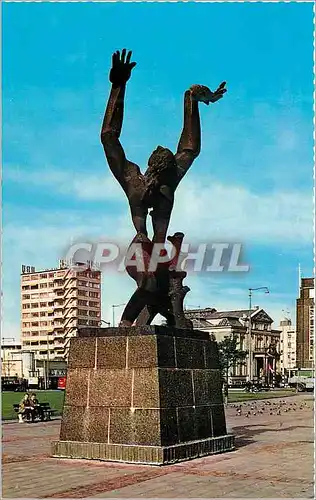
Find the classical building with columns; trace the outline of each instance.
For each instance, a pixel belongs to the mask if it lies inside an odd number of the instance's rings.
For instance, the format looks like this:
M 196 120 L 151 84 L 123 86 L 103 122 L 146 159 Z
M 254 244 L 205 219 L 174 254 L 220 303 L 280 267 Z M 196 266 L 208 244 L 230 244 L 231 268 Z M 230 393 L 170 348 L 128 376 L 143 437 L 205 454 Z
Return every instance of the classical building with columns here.
M 272 328 L 273 320 L 262 308 L 257 307 L 251 310 L 251 347 L 250 351 L 252 359 L 250 379 L 255 380 L 263 380 L 268 383 L 272 382 L 273 375 L 280 372 L 280 330 L 276 330 Z M 185 310 L 186 317 L 192 320 L 194 328 L 208 331 L 210 335 L 214 335 L 218 342 L 222 341 L 226 336 L 237 335 L 239 349 L 245 351 L 249 351 L 249 310 L 218 311 L 212 307 L 203 309 Z M 249 378 L 247 371 L 248 364 L 246 360 L 232 367 L 230 371 L 230 382 L 232 385 L 245 382 Z

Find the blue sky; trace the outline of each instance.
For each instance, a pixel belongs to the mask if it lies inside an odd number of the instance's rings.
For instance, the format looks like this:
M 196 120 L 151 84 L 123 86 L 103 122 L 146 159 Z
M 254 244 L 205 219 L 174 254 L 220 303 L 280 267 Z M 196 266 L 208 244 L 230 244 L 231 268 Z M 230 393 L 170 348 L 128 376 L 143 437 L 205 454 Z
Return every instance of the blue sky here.
M 202 152 L 179 187 L 170 232 L 183 230 L 188 240 L 242 242 L 250 272 L 239 276 L 221 273 L 186 278 L 191 290 L 187 300 L 188 305 L 212 306 L 218 309 L 247 307 L 247 287 L 269 286 L 271 295 L 257 295 L 255 301 L 279 321 L 283 309 L 289 309 L 294 320 L 298 281 L 298 262 L 305 276 L 312 274 L 313 106 L 313 20 L 312 3 L 178 4 L 14 3 L 3 5 L 3 327 L 3 337 L 17 336 L 19 331 L 19 284 L 21 264 L 34 265 L 38 268 L 54 267 L 72 238 L 83 241 L 105 237 L 127 240 L 134 237 L 124 196 L 109 172 L 99 140 L 100 125 L 109 91 L 108 74 L 112 51 L 126 47 L 133 50 L 133 59 L 138 62 L 128 86 L 122 141 L 128 157 L 145 169 L 150 152 L 159 144 L 175 150 L 182 127 L 183 92 L 194 82 L 214 88 L 222 81 L 227 81 L 228 94 L 212 107 L 201 106 L 202 134 Z M 125 275 L 112 274 L 103 275 L 103 318 L 110 319 L 110 304 L 126 302 L 135 286 Z

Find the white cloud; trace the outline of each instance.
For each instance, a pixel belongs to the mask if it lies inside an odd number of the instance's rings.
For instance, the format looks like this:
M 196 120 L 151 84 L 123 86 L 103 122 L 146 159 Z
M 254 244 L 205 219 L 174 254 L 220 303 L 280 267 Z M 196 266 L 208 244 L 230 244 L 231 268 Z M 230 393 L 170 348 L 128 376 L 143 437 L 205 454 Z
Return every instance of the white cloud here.
M 74 169 L 70 169 L 67 172 L 49 168 L 38 171 L 27 171 L 27 175 L 21 168 L 7 168 L 6 175 L 6 179 L 16 183 L 25 184 L 26 174 L 28 185 L 33 188 L 48 186 L 57 194 L 68 196 L 73 196 L 78 199 L 94 201 L 115 200 L 121 201 L 122 189 L 116 182 L 113 182 L 113 178 L 110 174 L 106 175 L 94 175 L 78 172 Z
M 253 192 L 243 186 L 225 184 L 218 181 L 209 176 L 200 177 L 193 180 L 189 173 L 177 190 L 175 204 L 171 224 L 175 231 L 183 231 L 187 238 L 222 240 L 241 242 L 261 242 L 266 244 L 274 242 L 285 244 L 298 241 L 308 243 L 312 242 L 313 213 L 312 192 L 294 191 L 276 191 L 260 193 Z M 110 174 L 99 176 L 79 173 L 74 175 L 69 172 L 50 170 L 42 173 L 36 171 L 28 173 L 28 185 L 37 186 L 50 186 L 56 193 L 88 201 L 116 201 L 122 205 L 122 212 L 116 208 L 116 212 L 119 216 L 127 211 L 127 204 L 122 189 Z M 6 176 L 14 182 L 25 182 L 25 178 L 19 170 L 9 169 Z
M 204 238 L 212 241 L 259 242 L 266 244 L 275 243 L 288 244 L 297 242 L 310 244 L 312 240 L 313 214 L 312 209 L 312 192 L 284 191 L 277 191 L 269 193 L 254 193 L 242 186 L 226 185 L 206 177 L 195 181 L 187 178 L 177 193 L 172 222 L 172 226 L 175 230 L 184 232 L 187 237 L 199 239 Z

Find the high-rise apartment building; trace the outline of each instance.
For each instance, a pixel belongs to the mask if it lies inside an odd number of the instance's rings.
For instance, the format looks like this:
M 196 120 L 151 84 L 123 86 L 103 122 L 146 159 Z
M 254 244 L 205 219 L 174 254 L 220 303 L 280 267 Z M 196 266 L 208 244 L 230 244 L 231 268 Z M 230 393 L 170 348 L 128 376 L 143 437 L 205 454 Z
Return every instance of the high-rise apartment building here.
M 314 366 L 313 359 L 314 361 L 315 333 L 315 283 L 314 278 L 302 278 L 300 286 L 300 296 L 297 300 L 297 313 L 296 348 L 296 362 L 297 368 L 313 368 Z
M 285 317 L 280 323 L 279 329 L 281 333 L 280 334 L 280 370 L 283 375 L 288 375 L 290 371 L 296 368 L 296 333 L 295 328 L 292 324 L 291 320 Z
M 22 266 L 21 283 L 21 334 L 22 348 L 35 353 L 36 359 L 51 360 L 65 360 L 69 345 L 70 338 L 76 334 L 78 327 L 89 326 L 99 326 L 101 318 L 101 272 L 93 270 L 81 270 L 61 265 L 59 269 L 51 269 L 43 271 L 37 271 L 33 268 Z

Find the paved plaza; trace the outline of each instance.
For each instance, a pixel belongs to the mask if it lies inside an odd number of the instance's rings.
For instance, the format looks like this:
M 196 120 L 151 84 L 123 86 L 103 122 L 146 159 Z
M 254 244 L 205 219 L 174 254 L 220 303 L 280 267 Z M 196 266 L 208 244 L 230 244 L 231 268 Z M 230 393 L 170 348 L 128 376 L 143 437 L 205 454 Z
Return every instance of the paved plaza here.
M 313 397 L 305 393 L 280 400 L 261 401 L 242 404 L 242 412 L 238 414 L 237 404 L 228 406 L 227 417 L 228 430 L 236 435 L 236 450 L 222 455 L 216 455 L 164 467 L 122 464 L 83 460 L 54 459 L 50 457 L 50 442 L 59 438 L 60 420 L 32 424 L 4 423 L 3 428 L 3 446 L 2 467 L 3 477 L 2 494 L 4 498 L 139 498 L 313 498 L 313 439 Z

